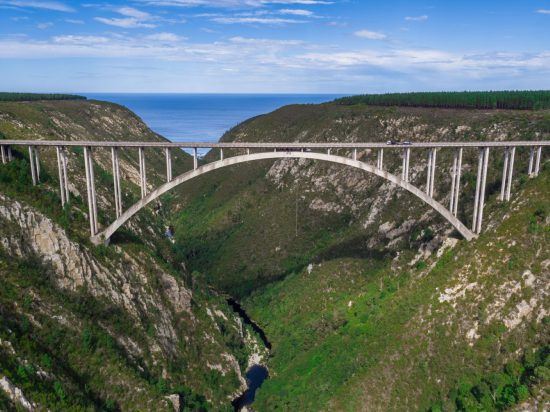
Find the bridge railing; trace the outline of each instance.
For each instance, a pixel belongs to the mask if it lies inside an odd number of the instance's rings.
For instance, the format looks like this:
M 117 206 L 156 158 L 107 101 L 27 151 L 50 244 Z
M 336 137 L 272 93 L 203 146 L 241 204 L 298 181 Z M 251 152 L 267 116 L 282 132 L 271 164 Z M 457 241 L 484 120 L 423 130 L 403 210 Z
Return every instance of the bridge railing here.
M 173 180 L 172 157 L 172 149 L 183 149 L 191 151 L 193 158 L 193 170 L 199 167 L 198 149 L 218 149 L 220 161 L 224 160 L 227 153 L 223 150 L 238 149 L 239 154 L 251 156 L 255 153 L 272 151 L 297 152 L 324 151 L 333 157 L 332 151 L 345 149 L 346 155 L 358 162 L 358 151 L 370 149 L 376 158 L 376 170 L 384 171 L 384 151 L 397 151 L 402 160 L 400 181 L 406 183 L 410 182 L 410 160 L 412 150 L 424 149 L 427 154 L 427 167 L 425 192 L 428 197 L 433 199 L 437 166 L 437 155 L 440 150 L 453 150 L 451 174 L 450 202 L 448 210 L 453 216 L 457 217 L 461 183 L 463 152 L 465 148 L 478 150 L 477 175 L 471 231 L 478 235 L 482 229 L 490 151 L 503 150 L 503 165 L 501 187 L 499 199 L 503 201 L 510 201 L 516 149 L 522 147 L 529 149 L 529 159 L 526 173 L 531 177 L 537 176 L 540 171 L 543 147 L 550 146 L 550 141 L 447 142 L 397 143 L 392 142 L 372 143 L 265 143 L 151 142 L 70 141 L 22 140 L 0 140 L 0 152 L 2 163 L 5 164 L 13 160 L 12 146 L 23 146 L 28 148 L 32 181 L 34 186 L 40 183 L 40 149 L 55 148 L 57 160 L 61 202 L 63 206 L 70 201 L 67 169 L 68 169 L 67 147 L 83 147 L 90 229 L 91 237 L 95 238 L 99 231 L 94 170 L 93 151 L 100 148 L 109 149 L 111 153 L 115 214 L 118 219 L 123 213 L 119 156 L 119 149 L 137 149 L 139 162 L 139 183 L 142 199 L 147 196 L 146 149 L 163 149 L 165 159 L 167 184 Z

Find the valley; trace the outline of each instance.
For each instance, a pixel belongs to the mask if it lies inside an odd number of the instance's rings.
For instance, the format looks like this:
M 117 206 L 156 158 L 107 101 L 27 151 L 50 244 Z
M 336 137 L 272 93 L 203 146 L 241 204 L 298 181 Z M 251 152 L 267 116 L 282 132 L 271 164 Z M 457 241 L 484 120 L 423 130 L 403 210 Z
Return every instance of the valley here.
M 0 168 L 0 275 L 4 286 L 0 292 L 0 346 L 2 375 L 23 393 L 26 401 L 48 409 L 131 410 L 230 410 L 253 392 L 253 410 L 497 410 L 546 405 L 549 399 L 550 171 L 546 153 L 538 178 L 527 178 L 528 150 L 518 149 L 511 203 L 499 202 L 503 155 L 495 150 L 490 159 L 484 232 L 469 243 L 443 218 L 412 195 L 375 176 L 351 168 L 304 159 L 268 160 L 221 169 L 183 184 L 134 217 L 112 237 L 109 247 L 90 244 L 81 152 L 69 151 L 70 206 L 60 209 L 55 151 L 41 152 L 44 181 L 34 188 L 30 183 L 27 152 L 15 150 L 15 160 Z M 292 105 L 246 121 L 224 134 L 221 142 L 384 142 L 392 139 L 412 142 L 549 140 L 550 110 L 503 110 L 366 106 L 334 102 L 317 105 Z M 134 114 L 119 105 L 91 100 L 66 101 L 0 102 L 0 137 L 10 139 L 164 141 Z M 109 151 L 94 151 L 100 224 L 104 226 L 115 219 Z M 457 215 L 469 223 L 475 190 L 477 152 L 465 150 L 462 192 Z M 121 152 L 122 198 L 127 207 L 139 198 L 139 169 L 136 151 Z M 445 205 L 449 203 L 451 152 L 441 151 L 434 197 Z M 152 151 L 146 166 L 151 189 L 164 180 L 164 153 Z M 412 152 L 411 182 L 426 181 L 426 156 Z M 193 168 L 193 158 L 186 153 L 173 151 L 174 176 Z M 0 408 L 14 410 L 19 402 L 0 390 Z M 384 165 L 389 170 L 399 170 L 401 158 L 389 152 Z M 357 154 L 361 160 L 376 162 L 374 151 L 368 149 Z M 200 162 L 209 162 L 220 155 L 214 149 Z M 168 226 L 175 228 L 173 242 L 164 235 Z M 245 395 L 248 376 L 253 390 Z M 238 152 L 227 149 L 226 158 Z

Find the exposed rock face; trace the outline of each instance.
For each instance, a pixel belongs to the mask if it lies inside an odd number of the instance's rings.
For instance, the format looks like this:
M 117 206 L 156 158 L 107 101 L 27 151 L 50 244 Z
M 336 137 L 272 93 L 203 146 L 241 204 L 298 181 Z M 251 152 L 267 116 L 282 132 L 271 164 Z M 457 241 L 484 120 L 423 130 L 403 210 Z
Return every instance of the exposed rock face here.
M 192 293 L 173 277 L 164 272 L 156 264 L 157 276 L 162 279 L 164 299 L 158 296 L 154 298 L 150 295 L 149 280 L 144 270 L 143 262 L 139 262 L 133 257 L 125 253 L 120 261 L 109 267 L 92 256 L 90 252 L 67 237 L 65 231 L 49 219 L 34 210 L 0 194 L 0 218 L 7 224 L 15 225 L 18 230 L 11 230 L 0 239 L 3 247 L 21 257 L 30 252 L 40 257 L 43 261 L 52 265 L 57 275 L 55 279 L 60 288 L 75 291 L 83 286 L 95 296 L 104 297 L 123 307 L 136 318 L 141 311 L 158 311 L 162 317 L 162 325 L 168 325 L 173 322 L 170 316 L 173 309 L 177 312 L 190 311 Z M 167 301 L 172 307 L 162 306 L 162 300 Z M 175 331 L 168 329 L 170 337 L 175 337 Z
M 13 385 L 8 378 L 4 376 L 4 377 L 0 378 L 0 389 L 4 391 L 10 399 L 16 404 L 26 410 L 31 412 L 35 410 L 35 406 L 26 398 L 20 388 Z

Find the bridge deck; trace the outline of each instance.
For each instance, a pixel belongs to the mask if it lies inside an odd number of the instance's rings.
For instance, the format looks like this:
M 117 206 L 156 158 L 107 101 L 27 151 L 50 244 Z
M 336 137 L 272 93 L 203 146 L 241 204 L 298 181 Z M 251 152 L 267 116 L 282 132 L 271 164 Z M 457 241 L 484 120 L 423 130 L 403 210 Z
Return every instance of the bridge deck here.
M 384 142 L 376 143 L 366 143 L 362 142 L 352 143 L 325 142 L 321 143 L 303 143 L 289 142 L 255 143 L 248 142 L 230 143 L 186 142 L 140 142 L 130 141 L 126 142 L 120 141 L 63 141 L 45 140 L 0 140 L 0 146 L 10 145 L 15 146 L 51 146 L 104 147 L 137 147 L 160 148 L 224 148 L 247 149 L 275 149 L 279 148 L 300 149 L 336 149 L 340 148 L 355 149 L 400 148 L 468 148 L 491 147 L 517 147 L 550 146 L 550 141 L 480 141 L 458 142 L 414 142 L 410 145 L 402 144 L 395 144 L 391 145 Z

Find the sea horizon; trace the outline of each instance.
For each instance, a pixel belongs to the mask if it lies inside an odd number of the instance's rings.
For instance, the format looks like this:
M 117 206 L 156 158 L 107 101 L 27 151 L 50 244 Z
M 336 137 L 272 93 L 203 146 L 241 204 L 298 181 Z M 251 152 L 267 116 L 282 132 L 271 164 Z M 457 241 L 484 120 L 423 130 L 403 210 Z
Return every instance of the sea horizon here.
M 292 104 L 318 104 L 327 102 L 346 95 L 340 94 L 305 94 L 273 93 L 123 93 L 77 93 L 90 99 L 107 101 L 123 105 L 135 113 L 155 132 L 173 142 L 187 142 L 194 141 L 217 142 L 226 131 L 251 118 L 274 111 L 281 107 Z

